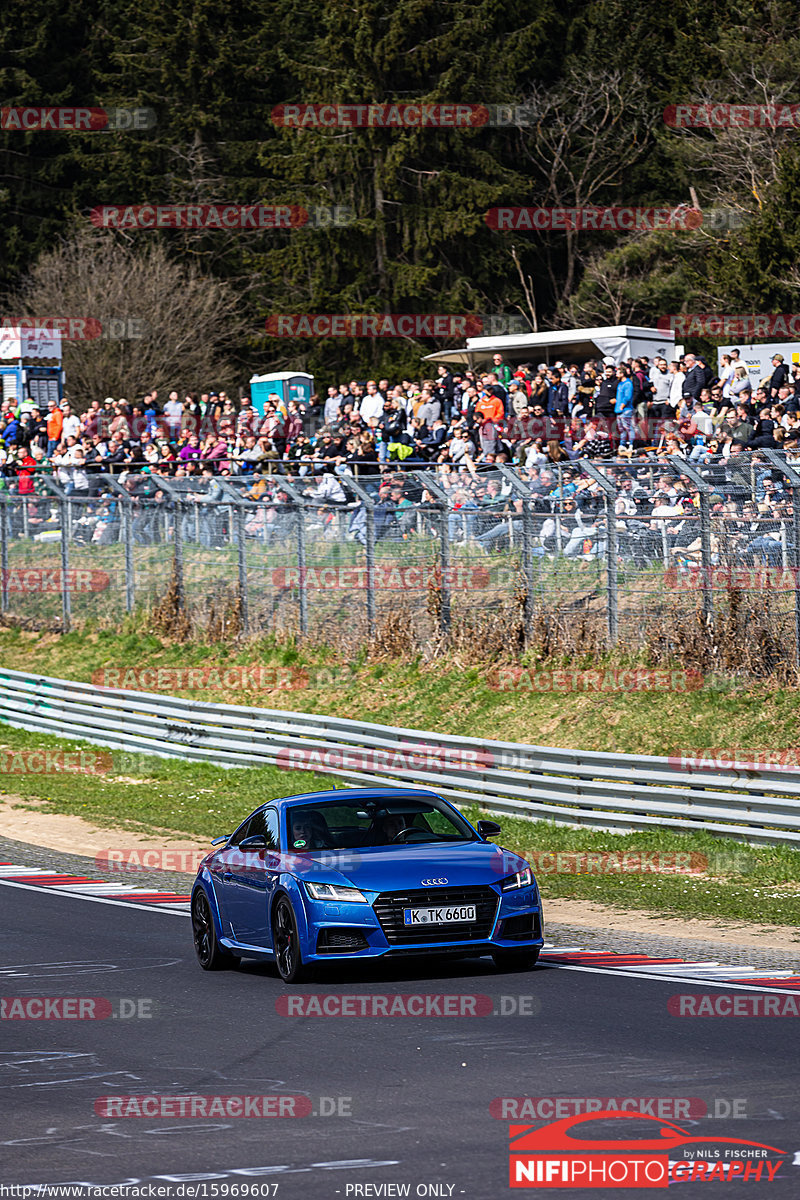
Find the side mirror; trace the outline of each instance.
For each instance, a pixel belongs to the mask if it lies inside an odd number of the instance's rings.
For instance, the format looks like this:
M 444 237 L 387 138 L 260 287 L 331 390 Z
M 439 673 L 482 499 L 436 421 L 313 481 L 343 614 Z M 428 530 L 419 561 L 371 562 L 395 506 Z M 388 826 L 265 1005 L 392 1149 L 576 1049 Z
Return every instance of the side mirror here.
M 262 834 L 246 837 L 239 845 L 239 850 L 248 851 L 267 849 L 267 838 Z
M 501 826 L 497 822 L 489 820 L 479 820 L 476 827 L 479 834 L 484 840 L 486 840 L 501 833 Z
M 211 841 L 211 845 L 214 846 L 225 843 L 228 841 L 231 835 L 223 835 L 216 838 Z

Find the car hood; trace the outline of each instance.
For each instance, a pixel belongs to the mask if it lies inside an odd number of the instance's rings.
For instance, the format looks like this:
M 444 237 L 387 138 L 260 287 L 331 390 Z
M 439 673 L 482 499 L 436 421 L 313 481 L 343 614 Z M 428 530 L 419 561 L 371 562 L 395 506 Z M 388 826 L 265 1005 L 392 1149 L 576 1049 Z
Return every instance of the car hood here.
M 449 844 L 431 843 L 412 846 L 380 847 L 324 852 L 292 856 L 291 872 L 299 878 L 323 882 L 351 884 L 363 890 L 380 892 L 429 887 L 491 884 L 524 868 L 527 864 L 520 856 L 493 843 L 475 841 L 470 843 Z

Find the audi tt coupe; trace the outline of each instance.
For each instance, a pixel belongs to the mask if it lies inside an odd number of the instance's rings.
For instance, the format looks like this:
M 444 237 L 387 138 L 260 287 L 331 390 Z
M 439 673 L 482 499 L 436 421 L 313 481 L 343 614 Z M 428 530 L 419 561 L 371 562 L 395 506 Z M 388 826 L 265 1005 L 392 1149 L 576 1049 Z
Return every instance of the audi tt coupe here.
M 255 810 L 232 834 L 214 840 L 214 848 L 200 864 L 190 900 L 194 942 L 200 966 L 207 971 L 233 966 L 243 957 L 274 962 L 285 983 L 307 980 L 318 964 L 329 961 L 429 954 L 490 955 L 500 970 L 528 969 L 536 963 L 544 939 L 541 899 L 531 866 L 521 857 L 492 841 L 502 831 L 496 822 L 481 819 L 474 827 L 453 805 L 432 791 L 396 788 L 342 789 L 274 799 Z

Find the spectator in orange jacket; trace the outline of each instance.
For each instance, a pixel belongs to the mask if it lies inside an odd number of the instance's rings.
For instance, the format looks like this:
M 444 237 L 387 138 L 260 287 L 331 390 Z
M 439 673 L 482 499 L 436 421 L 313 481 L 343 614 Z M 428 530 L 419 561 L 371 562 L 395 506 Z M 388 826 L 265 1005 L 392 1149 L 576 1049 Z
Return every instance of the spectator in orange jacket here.
M 503 401 L 496 395 L 486 392 L 479 399 L 475 405 L 474 412 L 482 425 L 486 421 L 491 421 L 496 425 L 502 425 L 505 413 Z
M 63 426 L 63 414 L 56 401 L 51 399 L 48 403 L 47 430 L 47 436 L 48 440 L 47 453 L 48 458 L 51 457 L 57 445 L 60 440 Z

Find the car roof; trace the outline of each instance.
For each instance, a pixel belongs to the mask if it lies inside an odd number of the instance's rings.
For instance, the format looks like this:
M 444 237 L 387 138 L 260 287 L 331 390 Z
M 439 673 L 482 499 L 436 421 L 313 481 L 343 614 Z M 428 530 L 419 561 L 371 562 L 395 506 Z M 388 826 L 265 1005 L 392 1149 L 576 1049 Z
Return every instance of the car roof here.
M 263 807 L 327 802 L 343 798 L 348 801 L 355 801 L 366 798 L 387 800 L 412 797 L 418 799 L 432 798 L 441 799 L 434 791 L 427 789 L 405 788 L 382 788 L 343 788 L 312 792 L 274 799 L 266 803 Z

